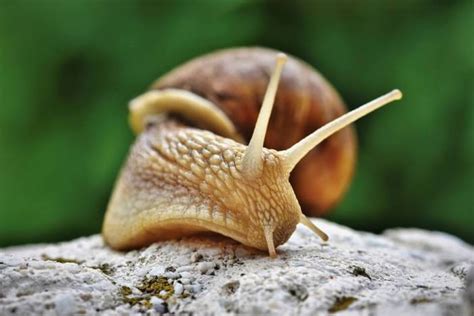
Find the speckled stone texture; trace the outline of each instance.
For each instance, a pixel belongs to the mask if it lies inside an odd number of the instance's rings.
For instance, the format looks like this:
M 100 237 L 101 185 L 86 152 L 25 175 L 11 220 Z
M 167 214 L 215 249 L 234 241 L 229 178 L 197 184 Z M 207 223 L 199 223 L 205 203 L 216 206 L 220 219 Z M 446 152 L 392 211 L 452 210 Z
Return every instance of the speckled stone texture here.
M 324 220 L 316 221 L 330 236 L 330 242 L 323 243 L 304 227 L 299 227 L 288 243 L 278 248 L 279 256 L 275 259 L 269 258 L 266 254 L 244 247 L 233 241 L 219 236 L 195 237 L 175 241 L 161 242 L 139 250 L 122 253 L 110 250 L 99 235 L 82 238 L 64 243 L 0 249 L 0 315 L 29 315 L 33 314 L 54 315 L 99 314 L 104 315 L 153 314 L 168 313 L 202 315 L 244 314 L 315 315 L 333 313 L 340 315 L 472 315 L 472 305 L 474 301 L 474 248 L 449 234 L 413 229 L 393 229 L 378 235 L 356 231 Z

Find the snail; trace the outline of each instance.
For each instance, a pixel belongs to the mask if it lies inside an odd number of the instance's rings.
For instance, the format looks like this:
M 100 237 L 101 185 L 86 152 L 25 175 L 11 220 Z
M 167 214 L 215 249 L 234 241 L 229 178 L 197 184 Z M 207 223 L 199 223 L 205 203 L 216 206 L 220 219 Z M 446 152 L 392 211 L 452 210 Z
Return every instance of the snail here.
M 276 247 L 286 242 L 301 222 L 326 242 L 328 236 L 304 215 L 298 199 L 300 194 L 309 214 L 321 213 L 336 202 L 345 189 L 352 173 L 355 157 L 355 135 L 349 124 L 388 103 L 401 98 L 401 91 L 395 90 L 347 113 L 337 93 L 316 71 L 297 59 L 272 50 L 259 48 L 240 48 L 226 50 L 198 58 L 176 69 L 154 83 L 151 90 L 132 100 L 129 105 L 131 128 L 138 136 L 120 173 L 106 211 L 102 232 L 105 242 L 114 249 L 123 250 L 141 247 L 156 241 L 176 238 L 209 231 L 229 237 L 245 245 L 268 252 L 271 257 L 276 256 Z M 293 170 L 299 170 L 298 177 L 289 179 Z M 264 99 L 258 114 L 252 113 L 258 105 Z M 318 162 L 321 168 L 333 168 L 332 172 L 318 169 Z M 323 127 L 308 132 L 315 124 Z M 275 70 L 269 75 L 276 58 Z M 275 102 L 275 109 L 271 121 L 270 116 Z M 324 189 L 325 183 L 333 188 Z M 308 177 L 301 183 L 303 174 Z

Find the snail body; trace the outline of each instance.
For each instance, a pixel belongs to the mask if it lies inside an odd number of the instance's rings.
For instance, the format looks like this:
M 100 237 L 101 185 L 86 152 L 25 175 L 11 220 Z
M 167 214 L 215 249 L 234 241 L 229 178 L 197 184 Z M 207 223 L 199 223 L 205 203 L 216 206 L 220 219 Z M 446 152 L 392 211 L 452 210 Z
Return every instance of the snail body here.
M 123 171 L 121 177 L 127 180 L 119 182 L 110 206 L 114 211 L 113 216 L 109 217 L 104 231 L 108 237 L 107 242 L 115 248 L 135 248 L 158 240 L 179 237 L 203 231 L 213 231 L 230 237 L 242 243 L 264 250 L 267 246 L 261 225 L 271 226 L 274 234 L 275 244 L 281 244 L 287 240 L 299 221 L 299 208 L 286 175 L 281 169 L 281 164 L 275 150 L 263 150 L 263 177 L 252 178 L 244 176 L 242 161 L 246 146 L 227 138 L 221 137 L 207 131 L 186 127 L 178 123 L 169 121 L 152 127 L 140 136 L 130 154 L 129 162 Z M 132 239 L 126 234 L 111 234 L 117 231 L 134 231 Z M 261 212 L 260 209 L 267 209 L 267 212 Z
M 209 100 L 188 90 L 166 87 L 167 77 L 157 83 L 161 90 L 152 90 L 133 100 L 130 104 L 130 123 L 134 131 L 139 134 L 118 179 L 104 219 L 103 234 L 105 241 L 114 249 L 128 249 L 140 247 L 158 241 L 208 231 L 216 232 L 258 249 L 267 250 L 272 257 L 276 255 L 276 247 L 286 242 L 294 231 L 298 223 L 302 223 L 324 240 L 328 239 L 327 235 L 314 225 L 303 213 L 290 181 L 290 174 L 297 164 L 317 145 L 352 122 L 385 104 L 400 98 L 402 93 L 396 90 L 359 108 L 341 116 L 284 150 L 268 149 L 263 146 L 283 66 L 287 58 L 285 54 L 274 54 L 277 58 L 276 68 L 270 79 L 249 145 L 243 144 L 243 129 L 235 127 L 224 110 Z M 173 76 L 180 77 L 179 73 Z

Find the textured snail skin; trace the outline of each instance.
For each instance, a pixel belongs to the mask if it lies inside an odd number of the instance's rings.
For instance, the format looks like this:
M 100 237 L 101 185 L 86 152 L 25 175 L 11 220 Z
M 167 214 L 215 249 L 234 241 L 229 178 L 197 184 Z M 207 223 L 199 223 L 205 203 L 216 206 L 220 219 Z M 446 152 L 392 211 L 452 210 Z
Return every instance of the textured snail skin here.
M 171 120 L 165 120 L 149 126 L 137 139 L 122 170 L 104 220 L 103 231 L 104 240 L 113 248 L 123 250 L 143 246 L 159 240 L 180 237 L 204 231 L 213 231 L 232 238 L 246 245 L 263 250 L 269 249 L 262 227 L 269 227 L 273 232 L 273 240 L 275 247 L 286 242 L 293 232 L 300 219 L 301 210 L 288 180 L 289 174 L 283 166 L 277 151 L 268 149 L 263 149 L 263 171 L 261 176 L 249 179 L 243 175 L 241 162 L 246 146 L 203 130 L 187 127 Z
M 190 91 L 214 103 L 227 115 L 243 138 L 248 142 L 252 134 L 269 78 L 273 68 L 276 51 L 262 48 L 241 48 L 225 50 L 197 58 L 177 68 L 154 83 L 152 89 L 178 88 Z M 335 89 L 312 67 L 293 57 L 289 57 L 282 74 L 264 145 L 265 147 L 280 150 L 288 148 L 315 130 L 346 112 L 344 104 Z M 308 215 L 322 215 L 340 200 L 347 189 L 353 174 L 356 157 L 356 137 L 352 127 L 346 127 L 315 148 L 302 160 L 291 174 L 290 181 L 303 210 Z

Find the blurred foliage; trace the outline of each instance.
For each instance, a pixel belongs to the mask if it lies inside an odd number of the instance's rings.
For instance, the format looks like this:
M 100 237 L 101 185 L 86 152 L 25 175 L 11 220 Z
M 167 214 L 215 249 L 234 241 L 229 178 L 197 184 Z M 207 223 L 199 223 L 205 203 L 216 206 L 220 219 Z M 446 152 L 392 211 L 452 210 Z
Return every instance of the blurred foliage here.
M 221 48 L 246 45 L 260 45 L 280 49 L 304 59 L 321 71 L 337 88 L 351 109 L 397 86 L 404 92 L 405 99 L 357 123 L 359 138 L 359 159 L 357 172 L 350 190 L 341 205 L 329 215 L 330 219 L 355 228 L 378 232 L 393 226 L 413 226 L 449 232 L 474 242 L 473 190 L 474 186 L 474 57 L 472 32 L 474 19 L 473 1 L 252 1 L 248 0 L 228 1 L 76 1 L 44 0 L 16 1 L 0 0 L 0 246 L 31 242 L 56 241 L 99 232 L 103 215 L 116 176 L 133 138 L 127 124 L 127 101 L 145 90 L 154 79 L 190 58 Z

